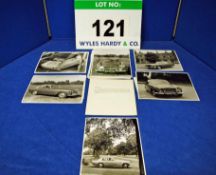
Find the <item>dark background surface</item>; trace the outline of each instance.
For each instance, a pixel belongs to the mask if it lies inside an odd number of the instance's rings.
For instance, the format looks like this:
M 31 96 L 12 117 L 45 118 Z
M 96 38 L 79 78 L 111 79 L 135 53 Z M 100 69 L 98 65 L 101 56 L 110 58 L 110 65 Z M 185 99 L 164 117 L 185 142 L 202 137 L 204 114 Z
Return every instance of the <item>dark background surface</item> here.
M 1 25 L 0 30 L 0 65 L 3 66 L 0 71 L 0 174 L 5 175 L 45 174 L 60 175 L 75 175 L 79 174 L 85 117 L 86 89 L 84 103 L 80 105 L 45 105 L 21 104 L 21 100 L 28 85 L 40 56 L 43 51 L 66 51 L 75 50 L 73 16 L 73 1 L 48 0 L 47 4 L 53 37 L 49 42 L 46 28 L 41 1 L 36 0 L 28 1 L 13 1 L 7 2 L 2 0 L 0 8 Z M 181 174 L 188 175 L 197 175 L 201 174 L 216 175 L 216 123 L 215 100 L 216 96 L 215 47 L 215 1 L 209 0 L 183 1 L 182 9 L 176 37 L 174 41 L 170 41 L 173 27 L 177 2 L 169 0 L 162 1 L 156 0 L 146 0 L 144 7 L 143 26 L 142 33 L 143 39 L 142 48 L 155 49 L 175 49 L 186 72 L 189 72 L 201 100 L 200 102 L 158 101 L 148 100 L 137 100 L 138 116 L 147 172 L 150 175 L 177 175 Z M 132 67 L 134 76 L 134 63 L 132 58 Z
M 43 0 L 33 0 L 29 1 L 25 0 L 20 0 L 18 1 L 14 0 L 10 1 L 6 0 L 1 0 L 0 3 L 0 68 L 21 56 L 25 54 L 29 51 L 35 48 L 48 41 L 48 34 L 46 26 L 46 22 L 43 9 Z
M 181 15 L 179 19 L 179 24 L 177 30 L 177 34 L 175 40 L 181 46 L 188 50 L 206 64 L 212 68 L 216 70 L 216 31 L 216 11 L 215 9 L 216 5 L 216 1 L 212 0 L 203 1 L 201 0 L 195 1 L 193 0 L 191 1 L 183 0 Z

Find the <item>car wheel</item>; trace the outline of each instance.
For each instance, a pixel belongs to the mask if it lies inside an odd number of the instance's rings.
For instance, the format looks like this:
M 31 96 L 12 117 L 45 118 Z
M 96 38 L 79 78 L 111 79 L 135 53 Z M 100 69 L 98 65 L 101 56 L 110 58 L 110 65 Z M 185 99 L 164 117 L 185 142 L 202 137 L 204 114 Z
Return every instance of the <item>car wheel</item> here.
M 64 93 L 59 93 L 58 96 L 60 98 L 66 98 L 67 95 Z
M 98 166 L 98 167 L 103 168 L 104 166 L 104 164 L 103 163 L 99 163 Z
M 183 95 L 184 94 L 179 94 L 178 97 L 182 97 Z
M 35 89 L 32 93 L 33 95 L 37 95 L 37 91 Z
M 121 166 L 124 168 L 129 168 L 129 164 L 125 163 Z
M 156 96 L 156 94 L 155 90 L 152 90 L 151 92 L 153 96 Z
M 146 85 L 145 86 L 146 92 L 150 92 L 150 88 Z

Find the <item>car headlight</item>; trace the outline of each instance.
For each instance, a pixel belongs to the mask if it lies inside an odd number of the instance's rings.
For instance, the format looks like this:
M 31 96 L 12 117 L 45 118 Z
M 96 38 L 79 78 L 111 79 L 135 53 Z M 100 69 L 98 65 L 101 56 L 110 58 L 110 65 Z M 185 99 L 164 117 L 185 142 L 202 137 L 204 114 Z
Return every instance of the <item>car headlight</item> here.
M 182 92 L 182 89 L 181 88 L 177 88 L 177 92 Z
M 157 90 L 162 93 L 165 91 L 162 89 Z

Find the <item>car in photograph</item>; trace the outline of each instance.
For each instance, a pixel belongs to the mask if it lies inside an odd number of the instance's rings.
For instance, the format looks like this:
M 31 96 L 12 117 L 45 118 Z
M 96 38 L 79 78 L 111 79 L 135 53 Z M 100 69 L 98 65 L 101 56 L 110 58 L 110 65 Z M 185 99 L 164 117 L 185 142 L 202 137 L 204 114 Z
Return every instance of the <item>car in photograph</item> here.
M 31 93 L 34 95 L 38 95 L 55 96 L 60 98 L 75 97 L 82 96 L 77 92 L 79 91 L 73 90 L 69 90 L 57 87 L 53 85 L 42 85 L 38 87 L 31 90 Z
M 60 71 L 65 69 L 69 69 L 68 68 L 81 65 L 81 64 L 83 60 L 82 61 L 82 56 L 78 55 L 76 57 L 70 58 L 64 59 L 66 58 L 57 58 L 59 57 L 54 58 L 51 60 L 42 60 L 40 64 L 40 67 L 46 70 Z
M 154 96 L 172 96 L 181 97 L 183 95 L 183 91 L 182 88 L 175 85 L 172 85 L 169 81 L 161 79 L 150 79 L 145 86 L 147 92 L 151 93 Z
M 159 69 L 172 68 L 174 65 L 174 63 L 170 61 L 158 61 L 154 63 L 148 63 L 144 66 L 146 66 L 146 68 L 151 69 Z
M 92 164 L 96 167 L 102 168 L 104 167 L 115 168 L 119 167 L 117 168 L 129 168 L 130 166 L 130 161 L 123 160 L 117 159 L 110 157 L 103 157 L 101 158 L 100 158 L 96 160 L 92 160 Z
M 153 53 L 149 52 L 149 53 L 144 54 L 145 60 L 149 62 L 154 63 L 158 61 L 160 61 L 160 59 L 158 55 L 158 54 Z
M 127 73 L 129 68 L 128 67 L 127 65 L 120 61 L 116 60 L 112 61 L 107 61 L 99 62 L 96 66 L 96 72 L 100 73 L 115 74 L 120 74 Z

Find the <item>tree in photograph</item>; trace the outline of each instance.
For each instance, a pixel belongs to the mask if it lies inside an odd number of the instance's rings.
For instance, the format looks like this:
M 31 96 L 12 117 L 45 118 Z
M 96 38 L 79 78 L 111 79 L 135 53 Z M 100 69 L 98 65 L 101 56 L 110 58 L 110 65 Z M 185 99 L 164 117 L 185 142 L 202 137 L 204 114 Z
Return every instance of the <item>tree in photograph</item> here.
M 116 139 L 123 137 L 121 136 L 127 137 L 131 134 L 129 133 L 135 133 L 136 131 L 135 120 L 131 119 L 96 119 L 92 118 L 87 120 L 85 132 L 86 136 L 85 143 L 85 147 L 87 147 L 92 150 L 93 154 L 93 156 L 97 157 L 101 154 L 112 154 L 110 155 L 117 154 L 127 154 L 128 151 L 126 151 L 127 147 L 129 147 L 123 143 L 119 146 L 118 150 L 117 147 L 113 148 L 113 140 Z M 129 139 L 130 142 L 130 147 L 134 147 L 132 146 L 133 141 L 132 139 Z M 120 151 L 121 153 L 118 152 Z
M 136 134 L 132 134 L 127 137 L 127 141 L 126 142 L 122 142 L 114 147 L 113 150 L 117 152 L 114 153 L 117 155 L 138 155 L 138 148 L 137 143 Z
M 115 149 L 116 148 L 118 154 L 120 155 L 124 155 L 124 157 L 127 153 L 128 155 L 129 148 L 128 150 L 127 143 L 123 142 L 119 143 L 121 144 L 116 145 Z
M 133 155 L 138 155 L 138 151 L 137 138 L 136 134 L 132 134 L 128 136 L 126 146 L 127 144 L 128 154 Z
M 108 151 L 108 155 L 118 155 L 118 151 L 117 153 L 118 149 L 117 151 L 116 147 L 110 146 L 112 147 L 109 147 Z
M 99 157 L 100 154 L 106 154 L 106 153 L 110 146 L 111 147 L 113 143 L 112 144 L 112 139 L 109 134 L 108 134 L 106 130 L 99 128 L 96 129 L 90 133 L 88 135 L 85 141 L 85 147 L 88 147 L 93 150 L 92 151 L 94 157 Z
M 85 133 L 87 134 L 90 133 L 91 128 L 97 128 L 106 129 L 112 137 L 116 138 L 120 138 L 122 136 L 126 135 L 130 133 L 135 132 L 136 127 L 135 124 L 135 120 L 133 119 L 98 119 L 92 118 L 87 120 Z

